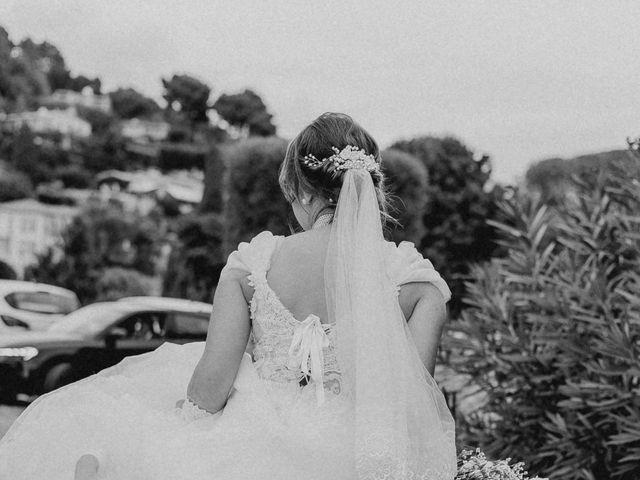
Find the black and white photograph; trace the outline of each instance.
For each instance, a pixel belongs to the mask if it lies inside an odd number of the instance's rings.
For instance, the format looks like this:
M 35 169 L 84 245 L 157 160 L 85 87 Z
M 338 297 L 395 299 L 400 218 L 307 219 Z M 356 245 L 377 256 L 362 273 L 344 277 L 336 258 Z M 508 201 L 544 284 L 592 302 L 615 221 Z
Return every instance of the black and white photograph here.
M 0 480 L 640 480 L 640 3 L 628 0 L 489 0 L 485 1 L 389 0 L 0 0 Z

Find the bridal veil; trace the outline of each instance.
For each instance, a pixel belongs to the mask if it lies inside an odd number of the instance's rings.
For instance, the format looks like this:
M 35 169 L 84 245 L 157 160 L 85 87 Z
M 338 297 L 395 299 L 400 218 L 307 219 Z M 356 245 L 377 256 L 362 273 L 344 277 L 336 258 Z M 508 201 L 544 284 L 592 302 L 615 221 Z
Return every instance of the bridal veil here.
M 325 284 L 329 321 L 336 322 L 338 360 L 343 376 L 343 393 L 349 397 L 354 407 L 354 443 L 355 461 L 359 480 L 452 480 L 456 471 L 456 457 L 454 422 L 441 392 L 421 361 L 398 302 L 396 285 L 389 279 L 385 265 L 384 241 L 380 211 L 372 178 L 366 169 L 353 168 L 345 171 L 331 230 L 325 266 Z

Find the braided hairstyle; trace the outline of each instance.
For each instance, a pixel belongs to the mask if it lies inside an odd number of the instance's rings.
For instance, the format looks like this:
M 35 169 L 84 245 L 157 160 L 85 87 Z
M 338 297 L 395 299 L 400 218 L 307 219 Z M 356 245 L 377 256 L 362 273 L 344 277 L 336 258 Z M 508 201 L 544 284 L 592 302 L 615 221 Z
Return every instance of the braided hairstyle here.
M 379 163 L 381 160 L 379 147 L 371 135 L 348 115 L 340 113 L 324 113 L 301 131 L 289 144 L 283 161 L 280 168 L 279 181 L 281 189 L 286 199 L 291 203 L 303 192 L 327 199 L 329 206 L 335 206 L 341 189 L 345 170 L 337 169 L 337 165 L 332 162 L 325 162 L 317 166 L 311 166 L 304 163 L 304 156 L 312 155 L 318 159 L 328 158 L 334 154 L 332 146 L 340 150 L 349 145 L 362 149 Z M 381 170 L 370 172 L 374 184 L 383 220 L 388 220 L 388 200 L 384 185 L 384 176 Z

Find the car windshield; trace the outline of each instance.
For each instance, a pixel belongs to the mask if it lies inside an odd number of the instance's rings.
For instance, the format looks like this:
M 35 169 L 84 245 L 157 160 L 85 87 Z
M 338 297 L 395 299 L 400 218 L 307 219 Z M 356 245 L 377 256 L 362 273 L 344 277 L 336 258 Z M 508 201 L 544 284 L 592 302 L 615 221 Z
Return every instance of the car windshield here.
M 79 305 L 77 299 L 71 296 L 66 296 L 44 291 L 19 291 L 8 294 L 5 297 L 6 302 L 12 307 L 16 309 L 32 312 L 48 314 L 67 314 L 77 309 Z
M 52 332 L 64 332 L 77 333 L 86 336 L 94 336 L 101 332 L 114 322 L 124 315 L 128 311 L 114 304 L 96 303 L 81 308 L 63 317 L 55 323 L 48 330 Z

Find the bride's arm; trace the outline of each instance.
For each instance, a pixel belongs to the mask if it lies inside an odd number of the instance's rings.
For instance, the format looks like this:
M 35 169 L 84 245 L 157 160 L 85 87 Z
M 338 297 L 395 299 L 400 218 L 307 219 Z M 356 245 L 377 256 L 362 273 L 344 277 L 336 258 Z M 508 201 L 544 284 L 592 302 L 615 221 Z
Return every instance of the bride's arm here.
M 446 303 L 442 294 L 433 284 L 426 282 L 416 282 L 403 285 L 400 290 L 399 301 L 402 309 L 408 321 L 408 326 L 417 348 L 420 357 L 430 374 L 434 374 L 437 350 L 447 317 Z
M 221 279 L 216 289 L 211 317 L 204 352 L 194 371 L 187 390 L 187 398 L 204 410 L 214 413 L 222 409 L 226 402 L 236 376 L 243 355 L 248 342 L 250 331 L 250 321 L 245 291 L 246 273 L 237 269 L 237 274 L 230 272 Z

